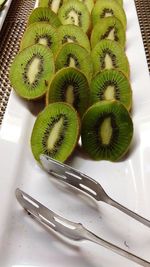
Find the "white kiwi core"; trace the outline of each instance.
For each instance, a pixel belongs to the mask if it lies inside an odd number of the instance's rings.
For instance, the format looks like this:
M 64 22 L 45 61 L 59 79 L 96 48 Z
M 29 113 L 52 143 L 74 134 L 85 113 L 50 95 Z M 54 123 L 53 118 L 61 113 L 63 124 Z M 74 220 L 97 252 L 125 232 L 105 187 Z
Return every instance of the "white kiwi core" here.
M 58 13 L 59 8 L 60 6 L 61 0 L 53 0 L 51 6 L 52 11 L 55 11 L 53 12 Z
M 76 67 L 75 61 L 73 57 L 70 57 L 69 60 L 69 66 L 72 67 Z
M 104 96 L 105 100 L 115 100 L 115 90 L 114 86 L 111 85 L 107 87 L 104 93 Z
M 113 28 L 109 33 L 107 37 L 108 38 L 106 39 L 115 40 L 115 29 Z
M 72 85 L 69 85 L 66 91 L 66 102 L 72 105 L 73 105 L 74 101 L 74 93 L 73 89 L 74 89 Z
M 68 19 L 67 20 L 68 22 L 77 26 L 79 26 L 79 15 L 73 10 L 71 10 L 68 14 Z
M 105 15 L 105 17 L 109 17 L 112 16 L 112 13 L 110 12 L 106 12 Z
M 42 45 L 47 46 L 48 44 L 47 38 L 42 37 L 40 38 L 39 39 L 38 43 Z
M 47 142 L 47 146 L 49 150 L 52 150 L 54 147 L 59 138 L 61 130 L 63 126 L 63 118 L 60 118 L 58 122 L 55 123 L 49 135 Z
M 108 54 L 106 54 L 105 57 L 104 61 L 105 65 L 105 68 L 108 69 L 112 69 L 113 68 L 113 64 L 111 56 Z
M 36 57 L 35 56 L 32 60 L 32 61 L 29 66 L 27 72 L 27 76 L 30 84 L 33 84 L 35 81 L 37 76 L 40 71 L 40 66 L 42 63 L 41 64 L 41 59 Z
M 109 143 L 110 143 L 113 132 L 113 129 L 111 123 L 111 118 L 109 117 L 105 119 L 100 126 L 99 132 L 101 140 L 103 145 L 109 145 Z
M 67 38 L 67 42 L 70 43 L 74 43 L 74 42 L 71 38 Z

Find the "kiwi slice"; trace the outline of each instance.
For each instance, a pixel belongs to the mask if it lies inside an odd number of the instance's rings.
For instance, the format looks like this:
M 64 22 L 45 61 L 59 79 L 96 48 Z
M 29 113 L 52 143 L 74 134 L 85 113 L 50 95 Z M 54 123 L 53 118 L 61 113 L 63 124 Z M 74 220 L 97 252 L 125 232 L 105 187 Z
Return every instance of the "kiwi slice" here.
M 90 96 L 91 104 L 92 104 L 99 101 L 108 100 L 117 100 L 124 104 L 127 109 L 130 110 L 132 103 L 132 92 L 131 87 L 129 81 L 125 75 L 120 71 L 112 69 L 110 70 L 105 70 L 96 74 L 91 81 L 90 88 Z
M 125 46 L 126 36 L 125 37 L 125 32 L 123 28 L 122 23 L 116 18 L 112 16 L 113 17 L 108 17 L 104 18 L 94 26 L 91 36 L 91 44 L 92 48 L 100 41 L 104 39 L 108 39 L 119 42 L 123 47 Z
M 92 159 L 99 160 L 103 160 L 116 161 L 120 159 L 127 151 L 131 142 L 133 134 L 133 124 L 130 116 L 126 108 L 118 101 L 102 101 L 95 104 L 88 109 L 83 117 L 82 124 L 81 134 L 82 144 L 84 149 Z
M 78 141 L 80 128 L 80 124 L 78 116 L 76 111 L 69 105 L 65 103 L 53 103 L 46 107 L 38 116 L 36 120 L 32 131 L 31 140 L 31 146 L 32 152 L 36 160 L 39 161 L 41 160 L 39 158 L 42 153 L 59 161 L 63 162 L 70 156 L 74 149 Z
M 56 29 L 52 27 L 49 23 L 43 22 L 37 22 L 32 24 L 26 29 L 26 30 L 23 36 L 21 43 L 20 49 L 22 50 L 27 47 L 38 43 L 49 47 L 52 51 L 54 55 L 58 50 L 60 46 L 59 41 L 58 35 Z
M 121 5 L 117 2 L 114 0 L 98 0 L 95 4 L 95 5 L 92 11 L 92 22 L 94 26 L 101 18 L 102 18 L 110 16 L 114 16 L 120 20 L 122 22 L 124 29 L 126 29 L 127 21 L 125 13 Z
M 74 43 L 68 43 L 64 45 L 63 45 L 61 49 L 58 53 L 56 57 L 55 62 L 56 70 L 58 70 L 64 67 L 73 67 L 77 68 L 83 72 L 86 75 L 87 79 L 91 80 L 93 73 L 93 68 L 91 56 L 87 50 L 78 44 Z
M 58 16 L 62 24 L 66 25 L 67 24 L 72 24 L 81 27 L 84 32 L 86 33 L 89 31 L 91 24 L 90 18 L 90 14 L 84 3 L 74 0 L 70 0 L 72 1 L 66 1 L 59 10 L 58 12 Z
M 45 94 L 48 88 L 48 84 L 55 70 L 54 63 L 53 55 L 50 49 L 49 48 L 39 44 L 36 44 L 27 48 L 26 48 L 19 53 L 15 58 L 11 66 L 10 71 L 10 80 L 13 87 L 20 96 L 28 100 L 35 99 L 39 98 Z
M 49 7 L 51 10 L 57 14 L 59 9 L 62 5 L 63 4 L 63 0 L 39 0 L 39 2 L 38 6 L 43 7 Z
M 92 56 L 94 71 L 95 73 L 99 71 L 101 71 L 105 69 L 113 69 L 111 68 L 119 69 L 122 71 L 129 77 L 130 73 L 129 65 L 127 57 L 125 54 L 123 47 L 118 43 L 116 41 L 108 40 L 102 40 L 96 45 L 92 51 L 91 56 Z
M 54 27 L 56 28 L 60 26 L 61 24 L 61 23 L 58 17 L 50 8 L 44 7 L 39 7 L 35 9 L 34 9 L 30 15 L 28 21 L 28 26 L 33 23 L 38 22 L 44 22 L 44 21 L 50 24 Z
M 88 38 L 87 36 L 80 27 L 73 25 L 63 25 L 58 28 L 58 34 L 60 41 L 61 44 L 70 43 L 72 42 L 80 44 L 82 46 L 90 52 L 91 51 L 90 47 L 90 43 Z
M 71 67 L 67 67 L 60 70 L 56 73 L 54 77 L 51 81 L 49 89 L 46 96 L 46 100 L 47 104 L 54 102 L 66 102 L 73 106 L 78 112 L 81 116 L 83 115 L 89 104 L 89 86 L 87 80 L 87 79 L 84 74 L 77 69 Z

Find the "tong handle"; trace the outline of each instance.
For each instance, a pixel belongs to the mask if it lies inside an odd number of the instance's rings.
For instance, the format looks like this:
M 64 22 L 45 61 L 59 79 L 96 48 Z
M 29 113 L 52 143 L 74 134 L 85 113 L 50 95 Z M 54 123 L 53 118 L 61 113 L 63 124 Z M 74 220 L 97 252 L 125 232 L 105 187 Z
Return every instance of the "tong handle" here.
M 94 234 L 92 232 L 88 231 L 86 236 L 88 240 L 98 244 L 118 254 L 138 264 L 145 267 L 150 267 L 150 262 L 147 261 L 127 251 L 109 242 L 104 240 L 105 239 L 100 238 Z
M 36 220 L 46 227 L 50 228 L 68 238 L 76 241 L 87 240 L 96 243 L 109 249 L 120 255 L 125 257 L 145 267 L 150 267 L 150 263 L 124 250 L 111 243 L 108 242 L 97 236 L 88 230 L 81 224 L 72 222 L 58 215 L 44 206 L 36 200 L 18 188 L 17 190 L 16 188 L 16 197 L 18 201 L 21 205 L 28 213 L 30 215 Z
M 126 214 L 136 220 L 148 227 L 150 227 L 150 221 L 146 219 L 134 212 L 123 206 L 114 200 L 109 197 L 108 197 L 106 201 L 108 202 L 106 203 L 116 208 L 122 212 Z

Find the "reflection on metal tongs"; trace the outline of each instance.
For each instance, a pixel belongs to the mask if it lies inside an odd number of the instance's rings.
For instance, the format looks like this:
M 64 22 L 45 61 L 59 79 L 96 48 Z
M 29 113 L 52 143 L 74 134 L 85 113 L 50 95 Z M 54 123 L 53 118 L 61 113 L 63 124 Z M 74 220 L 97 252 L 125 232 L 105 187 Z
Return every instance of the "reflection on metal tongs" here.
M 49 173 L 53 176 L 57 178 L 57 180 L 62 181 L 74 187 L 75 188 L 80 190 L 84 192 L 89 195 L 97 201 L 102 201 L 114 207 L 128 215 L 143 224 L 149 227 L 150 227 L 150 221 L 137 214 L 123 206 L 108 196 L 100 184 L 90 177 L 67 165 L 61 163 L 52 159 L 45 155 L 41 155 L 40 158 L 41 163 L 43 168 Z
M 21 205 L 28 213 L 31 217 L 39 222 L 46 227 L 53 230 L 58 233 L 61 234 L 69 239 L 76 241 L 88 240 L 92 242 L 96 243 L 105 247 L 120 255 L 125 257 L 132 261 L 137 263 L 145 267 L 150 267 L 150 262 L 148 262 L 112 244 L 102 239 L 86 229 L 83 225 L 79 223 L 75 223 L 65 219 L 63 217 L 59 216 L 28 195 L 19 189 L 16 189 L 16 197 L 19 202 Z

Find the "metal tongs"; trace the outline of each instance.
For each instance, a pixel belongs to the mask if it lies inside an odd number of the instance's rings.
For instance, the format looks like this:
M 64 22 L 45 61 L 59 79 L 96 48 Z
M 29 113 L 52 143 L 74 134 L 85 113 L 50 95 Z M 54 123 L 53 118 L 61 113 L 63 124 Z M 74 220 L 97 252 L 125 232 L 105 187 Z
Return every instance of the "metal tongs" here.
M 45 155 L 41 155 L 40 158 L 41 163 L 43 168 L 49 173 L 53 176 L 57 178 L 57 180 L 61 181 L 70 185 L 77 189 L 82 191 L 90 196 L 97 201 L 102 201 L 114 207 L 123 212 L 134 219 L 147 226 L 150 227 L 150 221 L 137 214 L 123 206 L 108 196 L 107 194 L 99 183 L 90 177 L 67 165 L 61 163 Z
M 109 249 L 118 254 L 127 258 L 132 261 L 137 263 L 145 267 L 150 267 L 150 263 L 145 260 L 138 257 L 120 248 L 113 244 L 108 242 L 101 238 L 97 236 L 93 233 L 86 229 L 83 225 L 79 223 L 75 223 L 65 219 L 47 208 L 37 201 L 19 189 L 16 189 L 16 197 L 19 202 L 21 205 L 27 212 L 31 217 L 39 222 L 44 226 L 55 231 L 72 240 L 77 241 L 87 240 L 96 243 Z

